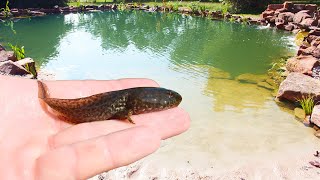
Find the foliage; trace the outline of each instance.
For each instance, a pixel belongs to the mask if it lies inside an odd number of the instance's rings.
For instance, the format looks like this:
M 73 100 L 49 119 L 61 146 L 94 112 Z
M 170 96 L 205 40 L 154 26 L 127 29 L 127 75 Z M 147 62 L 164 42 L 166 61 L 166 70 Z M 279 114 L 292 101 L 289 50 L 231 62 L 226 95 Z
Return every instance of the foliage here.
M 271 67 L 268 71 L 268 74 L 271 79 L 272 77 L 273 82 L 275 86 L 279 86 L 280 84 L 285 78 L 283 75 L 284 71 L 285 73 L 286 59 L 288 58 L 280 58 L 280 59 L 275 62 L 274 61 L 271 65 Z
M 16 56 L 18 60 L 24 59 L 25 57 L 25 51 L 24 46 L 18 47 L 20 46 L 16 45 L 15 46 L 10 43 L 8 43 L 8 44 L 13 51 L 15 56 Z
M 314 101 L 313 96 L 309 95 L 307 96 L 302 96 L 302 98 L 298 99 L 297 100 L 301 106 L 303 110 L 304 110 L 306 115 L 311 115 L 314 107 L 315 106 L 315 102 Z
M 244 12 L 246 13 L 251 12 L 259 12 L 263 10 L 267 7 L 268 4 L 272 3 L 272 0 L 225 0 L 225 2 L 230 3 L 232 7 L 232 11 L 235 13 L 239 13 Z
M 68 0 L 11 0 L 9 4 L 10 7 L 13 8 L 25 8 L 36 7 L 51 8 L 55 6 L 56 5 L 60 6 L 64 6 L 67 4 Z M 5 7 L 7 0 L 0 0 L 0 7 Z
M 10 0 L 7 0 L 6 3 L 5 8 L 0 8 L 0 11 L 3 11 L 5 13 L 5 17 L 9 17 L 10 15 L 9 1 Z

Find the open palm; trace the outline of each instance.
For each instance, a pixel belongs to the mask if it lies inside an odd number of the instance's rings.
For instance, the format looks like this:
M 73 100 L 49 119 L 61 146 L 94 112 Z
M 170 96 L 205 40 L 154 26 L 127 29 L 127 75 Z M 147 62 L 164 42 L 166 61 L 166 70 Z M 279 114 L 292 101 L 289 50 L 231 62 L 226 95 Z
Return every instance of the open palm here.
M 75 125 L 69 124 L 60 120 L 51 114 L 45 111 L 38 98 L 38 89 L 37 82 L 34 80 L 3 76 L 0 75 L 0 147 L 1 151 L 0 156 L 0 179 L 61 179 L 85 179 L 105 171 L 129 164 L 150 154 L 156 150 L 159 146 L 161 139 L 165 139 L 181 133 L 188 129 L 189 125 L 189 117 L 187 113 L 180 108 L 175 108 L 160 112 L 146 114 L 142 115 L 132 116 L 136 124 L 131 124 L 125 121 L 111 120 L 79 124 Z M 63 98 L 77 98 L 108 91 L 140 86 L 159 86 L 154 81 L 146 79 L 124 79 L 112 81 L 57 81 L 45 82 L 50 92 L 50 97 Z

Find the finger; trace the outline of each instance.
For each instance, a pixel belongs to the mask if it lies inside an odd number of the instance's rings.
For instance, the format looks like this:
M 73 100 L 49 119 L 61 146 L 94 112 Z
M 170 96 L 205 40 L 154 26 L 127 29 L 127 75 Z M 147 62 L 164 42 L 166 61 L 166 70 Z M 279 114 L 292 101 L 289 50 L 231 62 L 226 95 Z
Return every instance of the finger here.
M 189 128 L 190 124 L 190 119 L 188 114 L 183 109 L 179 108 L 174 108 L 169 110 L 158 112 L 145 114 L 132 117 L 136 124 L 131 124 L 126 121 L 114 120 L 100 121 L 88 123 L 85 123 L 70 127 L 60 132 L 54 136 L 50 139 L 50 143 L 52 147 L 58 147 L 64 145 L 70 144 L 100 136 L 104 135 L 129 128 L 143 125 L 149 127 L 163 139 L 165 139 L 179 134 L 185 131 Z
M 160 145 L 160 137 L 149 128 L 145 127 L 134 127 L 136 128 L 131 128 L 104 136 L 91 139 L 81 142 L 55 149 L 41 156 L 37 161 L 35 169 L 35 172 L 37 179 L 86 179 L 102 172 L 110 170 L 119 167 L 127 165 L 140 159 L 154 152 Z
M 92 80 L 70 81 L 44 81 L 44 83 L 47 87 L 48 92 L 50 97 L 59 98 L 75 98 L 84 97 L 99 93 L 118 90 L 123 89 L 135 87 L 158 87 L 159 85 L 154 81 L 150 79 L 141 79 L 133 78 L 131 79 L 108 80 Z

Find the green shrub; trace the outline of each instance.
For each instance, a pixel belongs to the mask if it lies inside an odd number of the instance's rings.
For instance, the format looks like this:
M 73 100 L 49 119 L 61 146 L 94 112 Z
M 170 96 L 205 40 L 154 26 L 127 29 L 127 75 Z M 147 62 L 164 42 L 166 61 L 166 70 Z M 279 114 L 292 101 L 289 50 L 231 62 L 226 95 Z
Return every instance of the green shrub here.
M 226 0 L 224 1 L 232 5 L 232 8 L 233 12 L 240 13 L 255 13 L 263 11 L 265 8 L 266 10 L 267 5 L 272 3 L 272 0 Z
M 9 7 L 12 8 L 23 8 L 36 7 L 51 8 L 55 6 L 56 5 L 60 6 L 64 6 L 67 4 L 68 0 L 9 0 Z M 6 1 L 8 0 L 0 0 L 0 6 L 1 8 L 6 6 Z

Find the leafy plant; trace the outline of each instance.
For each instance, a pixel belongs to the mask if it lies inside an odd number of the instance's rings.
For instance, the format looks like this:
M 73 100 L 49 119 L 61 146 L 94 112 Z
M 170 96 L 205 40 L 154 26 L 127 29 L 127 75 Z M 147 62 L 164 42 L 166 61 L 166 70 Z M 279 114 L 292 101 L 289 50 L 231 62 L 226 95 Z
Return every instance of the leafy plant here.
M 314 97 L 310 95 L 306 96 L 302 96 L 302 98 L 298 99 L 297 100 L 301 106 L 303 110 L 304 110 L 306 115 L 311 115 L 314 107 L 315 105 Z
M 11 11 L 9 7 L 9 0 L 7 0 L 6 3 L 5 8 L 1 8 L 0 11 L 3 11 L 5 13 L 5 17 L 9 17 L 10 15 L 10 11 Z
M 25 57 L 25 51 L 24 46 L 18 47 L 20 46 L 16 45 L 15 46 L 10 43 L 8 43 L 8 44 L 13 51 L 15 56 L 16 56 L 18 60 L 24 59 Z

